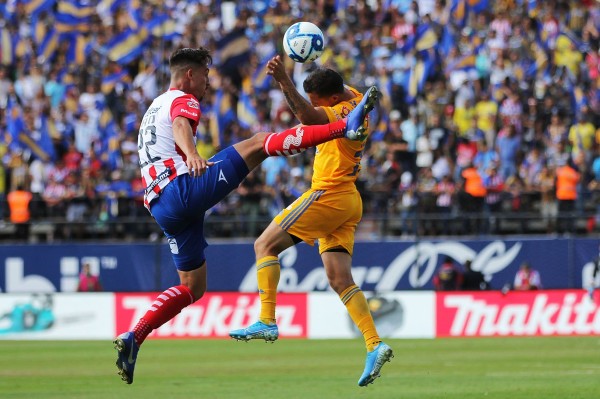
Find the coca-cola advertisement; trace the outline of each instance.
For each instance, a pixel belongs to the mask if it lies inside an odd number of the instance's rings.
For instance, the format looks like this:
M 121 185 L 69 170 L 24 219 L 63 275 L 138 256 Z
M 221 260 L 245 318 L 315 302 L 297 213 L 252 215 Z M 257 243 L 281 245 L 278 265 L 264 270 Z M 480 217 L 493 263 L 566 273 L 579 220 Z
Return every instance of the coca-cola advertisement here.
M 458 293 L 436 293 L 436 337 L 517 336 L 590 335 L 600 333 L 600 297 L 597 292 L 592 295 L 583 290 L 543 290 L 539 291 L 478 292 Z
M 218 293 L 207 293 L 203 298 L 182 310 L 177 316 L 153 332 L 150 336 L 157 338 L 220 338 L 227 337 L 230 330 L 244 327 L 256 321 L 260 311 L 260 300 L 258 294 Z M 277 320 L 280 336 L 290 338 L 305 338 L 307 334 L 307 294 L 302 294 L 278 295 Z M 116 320 L 116 329 L 115 334 L 132 330 L 139 318 L 143 316 L 159 293 L 150 293 L 146 294 L 115 294 Z
M 354 281 L 365 291 L 385 292 L 390 291 L 434 290 L 433 279 L 444 259 L 451 258 L 459 270 L 464 270 L 465 261 L 470 260 L 472 269 L 483 273 L 492 290 L 498 290 L 512 282 L 521 264 L 528 261 L 540 274 L 544 289 L 588 288 L 596 278 L 595 284 L 600 286 L 600 274 L 593 275 L 593 260 L 599 255 L 598 239 L 577 238 L 529 237 L 514 239 L 430 240 L 380 240 L 357 242 L 354 247 L 352 270 Z M 89 264 L 106 292 L 160 292 L 180 282 L 166 242 L 139 244 L 88 244 L 18 245 L 4 246 L 0 252 L 0 292 L 73 292 L 77 286 L 79 272 L 83 264 Z M 208 269 L 208 289 L 214 292 L 257 292 L 255 258 L 253 242 L 211 242 L 206 250 Z M 281 277 L 278 288 L 282 293 L 331 291 L 318 248 L 301 243 L 286 250 L 280 255 Z

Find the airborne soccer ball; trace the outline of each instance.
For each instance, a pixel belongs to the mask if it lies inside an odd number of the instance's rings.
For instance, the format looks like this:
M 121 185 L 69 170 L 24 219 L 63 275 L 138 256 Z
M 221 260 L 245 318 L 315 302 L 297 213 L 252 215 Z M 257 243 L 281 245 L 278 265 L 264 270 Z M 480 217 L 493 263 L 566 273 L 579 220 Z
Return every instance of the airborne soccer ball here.
M 284 51 L 293 61 L 302 63 L 315 61 L 323 52 L 324 48 L 324 36 L 321 30 L 315 24 L 308 22 L 297 22 L 289 27 L 284 35 L 283 42 Z

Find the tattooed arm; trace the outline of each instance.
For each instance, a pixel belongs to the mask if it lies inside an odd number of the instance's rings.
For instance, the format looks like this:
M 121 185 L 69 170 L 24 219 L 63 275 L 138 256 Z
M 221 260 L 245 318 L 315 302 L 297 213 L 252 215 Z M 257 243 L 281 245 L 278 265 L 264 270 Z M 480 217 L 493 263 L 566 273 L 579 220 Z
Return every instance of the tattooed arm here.
M 291 110 L 301 123 L 307 125 L 313 125 L 330 123 L 325 110 L 321 107 L 315 107 L 299 93 L 290 77 L 286 72 L 282 61 L 279 56 L 275 56 L 267 63 L 267 74 L 272 75 L 279 85 L 285 98 L 287 103 Z

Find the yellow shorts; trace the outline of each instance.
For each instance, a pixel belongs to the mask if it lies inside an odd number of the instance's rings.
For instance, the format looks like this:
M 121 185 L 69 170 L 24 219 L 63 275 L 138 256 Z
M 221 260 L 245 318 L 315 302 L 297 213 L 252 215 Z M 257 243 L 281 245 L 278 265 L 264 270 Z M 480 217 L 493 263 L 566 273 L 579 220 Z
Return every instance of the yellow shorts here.
M 351 256 L 353 252 L 355 230 L 362 216 L 362 200 L 358 190 L 337 191 L 333 190 L 316 190 L 310 189 L 277 215 L 273 220 L 284 230 L 312 246 L 317 239 L 319 244 L 319 253 L 323 253 L 329 249 L 340 246 L 347 250 Z

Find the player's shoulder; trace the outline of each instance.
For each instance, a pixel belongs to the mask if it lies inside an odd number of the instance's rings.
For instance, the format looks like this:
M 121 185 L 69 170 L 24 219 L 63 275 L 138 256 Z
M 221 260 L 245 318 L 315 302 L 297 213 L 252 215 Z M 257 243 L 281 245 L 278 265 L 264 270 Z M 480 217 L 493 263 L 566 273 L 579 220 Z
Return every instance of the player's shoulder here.
M 350 92 L 353 96 L 353 97 L 346 101 L 344 102 L 351 104 L 353 108 L 354 107 L 361 101 L 363 97 L 363 93 L 353 87 L 352 87 L 348 85 L 344 85 L 345 89 Z

